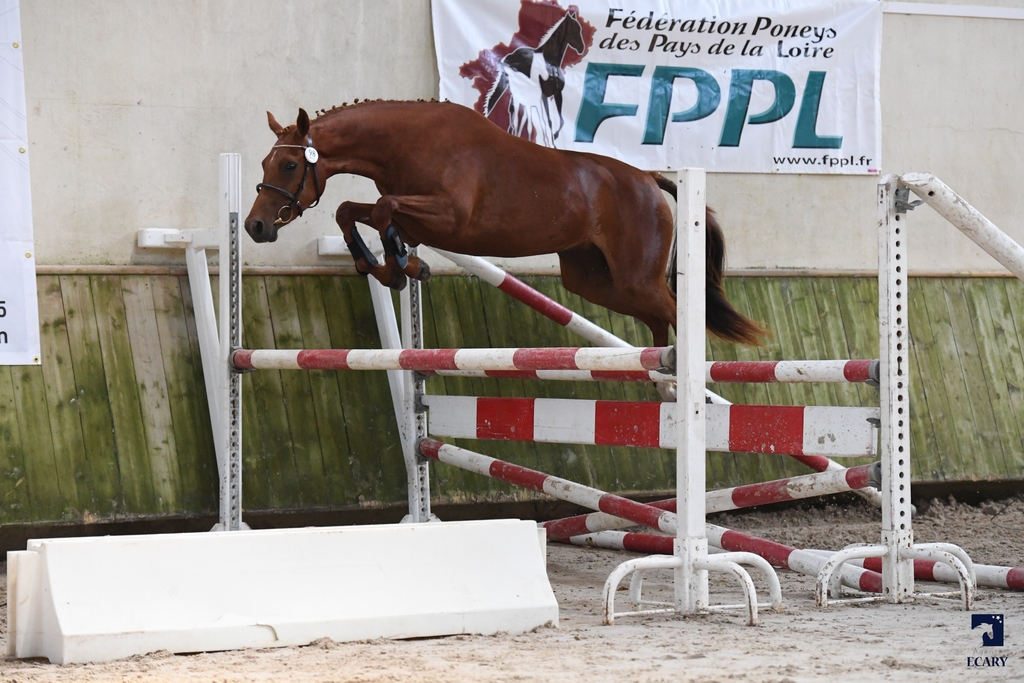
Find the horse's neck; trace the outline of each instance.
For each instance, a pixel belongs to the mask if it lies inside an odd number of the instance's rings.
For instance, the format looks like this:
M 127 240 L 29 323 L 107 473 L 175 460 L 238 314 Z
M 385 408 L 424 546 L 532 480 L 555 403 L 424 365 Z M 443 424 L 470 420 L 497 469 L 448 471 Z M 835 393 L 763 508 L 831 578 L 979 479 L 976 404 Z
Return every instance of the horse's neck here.
M 546 40 L 543 42 L 538 51 L 542 52 L 547 63 L 556 66 L 560 66 L 567 45 L 567 41 L 565 36 L 568 26 L 567 21 L 563 18 L 550 32 Z
M 368 107 L 341 112 L 331 118 L 314 121 L 310 133 L 315 145 L 327 163 L 330 174 L 349 173 L 378 180 L 385 170 L 392 155 L 390 147 L 393 137 L 388 133 L 396 116 L 382 108 Z

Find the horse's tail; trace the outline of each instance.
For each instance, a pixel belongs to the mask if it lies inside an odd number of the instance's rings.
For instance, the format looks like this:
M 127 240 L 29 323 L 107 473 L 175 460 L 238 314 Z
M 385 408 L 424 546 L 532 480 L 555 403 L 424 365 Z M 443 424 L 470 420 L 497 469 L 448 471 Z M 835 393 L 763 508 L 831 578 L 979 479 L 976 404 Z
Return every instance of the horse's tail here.
M 712 209 L 706 208 L 706 326 L 715 335 L 725 340 L 752 345 L 762 345 L 761 338 L 768 334 L 767 330 L 738 312 L 727 299 L 724 290 L 724 279 L 725 245 L 724 235 Z M 676 292 L 677 242 L 673 236 L 667 276 L 672 290 Z M 652 173 L 653 178 L 661 189 L 669 193 L 673 198 L 677 200 L 677 185 L 658 173 Z

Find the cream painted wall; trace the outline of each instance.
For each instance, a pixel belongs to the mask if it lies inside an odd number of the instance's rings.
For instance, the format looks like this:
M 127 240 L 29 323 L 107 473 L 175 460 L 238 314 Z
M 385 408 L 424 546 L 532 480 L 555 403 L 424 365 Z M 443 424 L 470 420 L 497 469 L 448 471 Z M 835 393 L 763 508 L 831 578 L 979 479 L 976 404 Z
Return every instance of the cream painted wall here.
M 136 249 L 135 232 L 142 227 L 213 227 L 217 213 L 217 153 L 232 150 L 243 154 L 243 205 L 254 197 L 262 159 L 273 140 L 263 113 L 269 109 L 283 122 L 293 120 L 299 105 L 310 111 L 359 98 L 417 99 L 437 96 L 429 0 L 73 0 L 21 0 L 37 256 L 40 265 L 180 264 L 181 252 Z M 886 172 L 929 171 L 937 174 L 1019 241 L 1024 241 L 1024 196 L 1018 189 L 1024 163 L 1024 21 L 884 15 L 882 75 L 883 168 Z M 805 268 L 861 271 L 876 266 L 874 177 L 714 174 L 709 177 L 709 201 L 719 210 L 729 242 L 731 268 Z M 320 265 L 345 262 L 316 256 L 317 236 L 337 233 L 332 209 L 345 199 L 374 200 L 376 190 L 364 179 L 335 178 L 319 206 L 284 231 L 276 245 L 246 244 L 245 261 L 254 265 Z M 911 269 L 952 272 L 999 272 L 999 266 L 923 207 L 911 216 Z M 1024 8 L 1024 0 L 1001 5 Z

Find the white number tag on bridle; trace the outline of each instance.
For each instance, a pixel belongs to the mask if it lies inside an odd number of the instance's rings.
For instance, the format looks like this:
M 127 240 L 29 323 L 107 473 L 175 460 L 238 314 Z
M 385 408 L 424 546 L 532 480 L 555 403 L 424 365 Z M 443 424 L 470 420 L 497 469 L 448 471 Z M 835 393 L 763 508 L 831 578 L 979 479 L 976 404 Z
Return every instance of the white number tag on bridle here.
M 318 162 L 319 155 L 316 149 L 312 147 L 306 147 L 304 152 L 304 156 L 307 162 L 314 164 Z

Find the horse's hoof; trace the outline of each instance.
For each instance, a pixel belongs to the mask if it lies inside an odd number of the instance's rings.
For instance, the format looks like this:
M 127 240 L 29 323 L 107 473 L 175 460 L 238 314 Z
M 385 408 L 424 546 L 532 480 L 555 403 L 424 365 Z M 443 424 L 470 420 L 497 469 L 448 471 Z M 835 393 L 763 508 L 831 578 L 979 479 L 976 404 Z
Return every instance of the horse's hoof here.
M 408 283 L 408 279 L 406 275 L 398 270 L 396 272 L 388 286 L 397 291 L 401 291 L 405 289 Z
M 665 402 L 677 402 L 677 385 L 675 381 L 668 380 L 670 381 L 656 382 L 655 386 L 664 403 Z
M 429 280 L 431 276 L 431 271 L 429 265 L 425 262 L 421 260 L 419 263 L 419 270 L 416 278 L 418 281 L 425 282 Z

